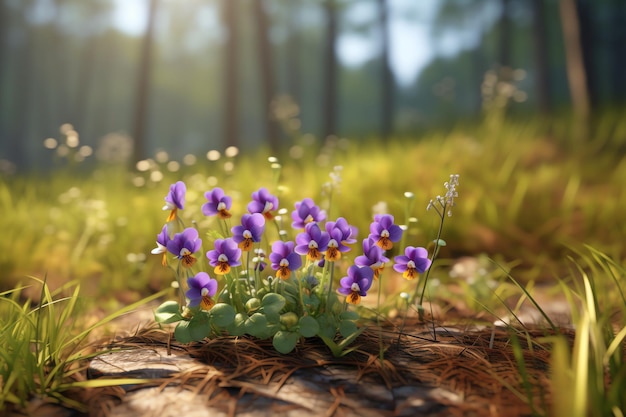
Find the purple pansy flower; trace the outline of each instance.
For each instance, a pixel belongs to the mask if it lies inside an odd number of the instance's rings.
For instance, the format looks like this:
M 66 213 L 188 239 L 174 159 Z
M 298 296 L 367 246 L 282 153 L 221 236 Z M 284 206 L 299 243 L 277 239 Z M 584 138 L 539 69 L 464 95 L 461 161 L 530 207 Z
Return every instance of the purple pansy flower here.
M 330 229 L 337 229 L 341 231 L 342 235 L 341 242 L 345 244 L 351 244 L 356 243 L 357 229 L 353 226 L 349 225 L 346 219 L 340 216 L 335 222 L 331 221 L 326 222 L 325 225 L 326 231 L 330 233 Z
M 255 242 L 260 242 L 264 231 L 265 222 L 265 218 L 261 213 L 246 214 L 248 213 L 242 215 L 241 221 L 241 225 L 236 226 L 231 229 L 233 234 L 233 239 L 243 251 L 249 251 L 252 249 Z
M 350 247 L 346 245 L 357 241 L 352 237 L 354 230 L 347 222 L 344 218 L 338 218 L 336 222 L 329 221 L 325 225 L 326 230 L 330 237 L 325 257 L 328 261 L 338 261 L 341 257 L 341 253 L 350 251 Z
M 199 305 L 202 310 L 210 310 L 215 303 L 215 301 L 210 297 L 213 297 L 217 291 L 218 284 L 216 280 L 212 278 L 205 272 L 199 272 L 194 276 L 187 279 L 189 289 L 187 290 L 185 294 L 189 301 L 188 307 L 195 307 Z
M 402 236 L 402 230 L 399 226 L 394 224 L 394 216 L 387 214 L 379 215 L 374 215 L 374 220 L 370 225 L 370 233 L 369 238 L 373 239 L 379 247 L 380 247 L 384 250 L 390 250 L 393 246 L 393 242 L 398 242 Z
M 170 213 L 167 219 L 167 223 L 177 218 L 177 210 L 181 210 L 184 209 L 186 189 L 185 182 L 179 181 L 170 186 L 170 189 L 168 193 L 165 198 L 166 203 L 163 207 L 163 210 L 170 210 Z
M 167 260 L 166 256 L 167 248 L 167 242 L 170 241 L 167 229 L 167 225 L 164 225 L 161 232 L 157 235 L 157 239 L 156 241 L 157 247 L 151 250 L 151 254 L 162 254 L 162 265 L 167 267 Z
M 373 270 L 367 267 L 361 268 L 355 265 L 353 265 L 348 268 L 348 275 L 344 277 L 340 280 L 340 287 L 337 291 L 341 294 L 346 295 L 346 302 L 352 304 L 360 304 L 360 298 L 366 296 L 367 292 L 371 286 L 373 281 Z
M 304 228 L 308 223 L 315 222 L 320 222 L 326 220 L 326 213 L 315 204 L 311 198 L 306 198 L 301 201 L 295 203 L 295 210 L 291 214 L 293 222 L 292 223 L 292 227 L 296 229 Z
M 185 229 L 180 233 L 176 233 L 166 244 L 167 250 L 181 260 L 182 266 L 187 268 L 193 266 L 197 260 L 192 254 L 201 249 L 202 242 L 198 235 L 198 231 L 194 228 L 190 227 Z
M 221 219 L 229 219 L 232 215 L 229 211 L 232 205 L 232 198 L 224 193 L 223 189 L 216 187 L 213 190 L 205 192 L 204 196 L 207 200 L 207 203 L 203 204 L 201 208 L 204 215 L 206 216 L 217 215 Z
M 278 209 L 279 202 L 277 197 L 270 194 L 266 188 L 262 187 L 257 191 L 252 193 L 252 201 L 248 204 L 247 208 L 250 213 L 259 213 L 263 215 L 267 220 L 272 220 L 275 216 L 270 212 Z
M 216 239 L 214 243 L 214 250 L 207 251 L 206 255 L 210 262 L 211 266 L 215 267 L 214 272 L 218 275 L 223 275 L 230 272 L 231 267 L 240 266 L 241 264 L 240 258 L 242 253 L 242 251 L 231 237 L 226 239 Z
M 362 267 L 369 266 L 374 272 L 374 278 L 378 279 L 380 274 L 383 270 L 387 262 L 389 262 L 389 258 L 385 257 L 383 249 L 377 245 L 375 241 L 369 238 L 367 238 L 362 240 L 363 254 L 356 257 L 354 261 L 355 264 Z
M 404 278 L 411 280 L 417 277 L 419 273 L 422 273 L 430 267 L 431 261 L 428 257 L 428 252 L 425 248 L 408 246 L 405 250 L 405 255 L 399 255 L 394 258 L 394 264 L 393 269 L 402 274 Z
M 322 252 L 326 251 L 330 237 L 328 233 L 322 231 L 317 223 L 308 223 L 305 227 L 305 231 L 297 235 L 296 242 L 295 252 L 301 255 L 306 255 L 310 261 L 316 261 L 322 259 Z
M 271 265 L 272 269 L 276 270 L 276 276 L 284 280 L 288 279 L 290 276 L 292 271 L 296 270 L 302 266 L 302 259 L 298 254 L 294 252 L 294 242 L 290 241 L 286 242 L 281 241 L 277 241 L 272 244 L 272 252 L 270 256 Z

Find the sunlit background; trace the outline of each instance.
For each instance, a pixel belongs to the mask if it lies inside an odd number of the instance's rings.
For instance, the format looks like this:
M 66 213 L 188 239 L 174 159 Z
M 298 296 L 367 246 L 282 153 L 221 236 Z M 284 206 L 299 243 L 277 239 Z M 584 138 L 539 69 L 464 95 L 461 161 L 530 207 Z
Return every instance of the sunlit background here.
M 626 6 L 621 0 L 125 0 L 1 0 L 0 5 L 0 156 L 2 171 L 42 170 L 51 166 L 51 151 L 64 155 L 74 148 L 75 158 L 89 160 L 143 160 L 163 150 L 179 161 L 189 154 L 203 159 L 210 150 L 236 146 L 246 153 L 264 146 L 275 152 L 288 151 L 296 137 L 304 141 L 324 140 L 330 135 L 355 139 L 398 136 L 411 137 L 430 128 L 446 127 L 480 118 L 486 104 L 504 94 L 511 117 L 568 112 L 572 106 L 598 108 L 625 103 L 626 83 L 624 75 Z

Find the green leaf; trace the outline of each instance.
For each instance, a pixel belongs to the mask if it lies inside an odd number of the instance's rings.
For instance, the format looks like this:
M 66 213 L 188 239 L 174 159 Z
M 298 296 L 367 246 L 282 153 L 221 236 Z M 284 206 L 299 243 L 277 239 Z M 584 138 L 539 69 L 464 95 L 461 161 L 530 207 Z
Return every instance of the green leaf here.
M 327 338 L 332 339 L 335 337 L 337 330 L 334 320 L 330 319 L 325 313 L 316 318 L 317 323 L 318 321 L 319 329 L 318 334 Z
M 441 247 L 445 247 L 447 245 L 446 241 L 442 239 L 439 239 L 434 241 L 437 245 Z
M 277 312 L 269 311 L 271 312 L 266 311 L 265 310 L 263 314 L 264 314 L 268 323 L 272 324 L 276 324 L 280 323 L 280 319 L 281 315 Z
M 207 337 L 211 334 L 211 328 L 208 320 L 190 320 L 188 327 L 189 334 L 193 341 L 200 341 Z
M 180 321 L 176 327 L 174 332 L 174 336 L 176 340 L 182 343 L 188 343 L 194 340 L 193 339 L 189 330 L 189 321 Z
M 355 333 L 358 332 L 358 328 L 355 322 L 353 321 L 341 321 L 339 327 L 339 331 L 342 337 L 347 338 L 351 336 Z
M 274 336 L 272 343 L 275 349 L 280 353 L 285 354 L 291 352 L 295 347 L 297 343 L 299 337 L 299 333 L 279 330 Z
M 299 322 L 300 328 L 300 334 L 305 337 L 313 337 L 319 332 L 320 328 L 318 322 L 313 317 L 309 316 L 305 316 L 300 318 Z
M 277 313 L 285 306 L 286 302 L 285 298 L 281 295 L 276 293 L 267 293 L 263 298 L 261 304 L 264 311 L 269 312 Z
M 231 305 L 223 303 L 218 303 L 213 306 L 209 312 L 212 322 L 216 325 L 220 327 L 226 327 L 230 325 L 234 321 L 235 317 L 235 310 Z
M 174 301 L 166 301 L 159 306 L 155 311 L 155 321 L 161 323 L 167 324 L 179 321 L 184 319 L 180 313 L 178 303 Z
M 360 318 L 359 314 L 355 311 L 343 311 L 339 316 L 340 319 L 343 320 L 357 320 Z
M 266 318 L 263 314 L 259 313 L 255 313 L 246 321 L 245 326 L 247 333 L 253 336 L 258 338 L 263 339 L 270 337 L 273 333 L 273 326 L 268 323 Z
M 331 350 L 335 357 L 340 357 L 345 355 L 357 349 L 359 347 L 352 347 L 348 348 L 347 346 L 351 343 L 362 333 L 363 329 L 359 329 L 358 331 L 354 333 L 350 336 L 337 343 L 331 338 L 320 335 L 320 337 L 324 342 Z
M 320 301 L 318 297 L 313 293 L 309 294 L 311 295 L 305 293 L 305 294 L 302 295 L 302 302 L 307 309 L 314 312 L 318 310 L 320 303 Z
M 240 336 L 246 334 L 246 320 L 248 319 L 247 315 L 241 313 L 237 313 L 234 318 L 233 322 L 230 325 L 226 326 L 226 331 L 232 336 Z

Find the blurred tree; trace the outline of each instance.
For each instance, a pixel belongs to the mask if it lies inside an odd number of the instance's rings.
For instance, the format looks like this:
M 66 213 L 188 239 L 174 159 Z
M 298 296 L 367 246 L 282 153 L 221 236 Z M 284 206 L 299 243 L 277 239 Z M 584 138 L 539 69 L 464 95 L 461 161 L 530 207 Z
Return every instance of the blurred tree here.
M 140 58 L 137 75 L 137 82 L 136 103 L 135 107 L 133 137 L 134 141 L 133 150 L 133 163 L 143 159 L 147 157 L 146 148 L 146 131 L 149 107 L 149 96 L 151 84 L 152 64 L 152 53 L 155 34 L 155 29 L 157 9 L 159 4 L 159 0 L 150 0 L 148 8 L 147 21 Z
M 238 52 L 239 47 L 238 24 L 238 10 L 239 0 L 222 0 L 223 14 L 223 21 L 226 29 L 227 39 L 224 45 L 224 88 L 223 92 L 224 96 L 224 115 L 223 119 L 224 137 L 227 146 L 239 146 L 238 130 L 237 126 L 239 109 L 238 98 L 239 93 L 237 76 L 239 67 Z
M 379 21 L 381 36 L 381 65 L 382 69 L 381 84 L 381 98 L 380 102 L 381 110 L 381 135 L 383 139 L 387 139 L 393 132 L 393 123 L 395 106 L 394 101 L 394 97 L 395 83 L 392 75 L 390 60 L 390 39 L 389 16 L 389 7 L 388 0 L 378 0 L 379 14 Z
M 444 0 L 435 17 L 433 27 L 433 36 L 435 40 L 448 32 L 456 33 L 457 38 L 463 37 L 473 29 L 479 28 L 479 42 L 470 48 L 471 52 L 471 60 L 462 53 L 457 56 L 466 66 L 451 65 L 457 70 L 455 76 L 469 77 L 468 82 L 457 84 L 464 89 L 469 103 L 465 110 L 472 116 L 476 116 L 480 114 L 482 106 L 482 99 L 481 86 L 486 71 L 496 66 L 496 61 L 508 60 L 507 56 L 495 57 L 486 50 L 489 45 L 486 34 L 494 25 L 489 9 L 495 5 L 494 1 L 474 0 Z M 454 87 L 449 87 L 450 73 L 441 73 L 441 66 L 445 65 L 445 62 L 439 62 L 439 59 L 434 59 L 429 66 L 439 67 L 439 71 L 428 71 L 428 78 L 432 83 L 423 87 L 432 89 L 437 99 L 450 100 L 450 95 L 459 96 L 456 92 L 456 82 Z M 450 104 L 446 104 L 445 108 L 450 110 Z M 436 87 L 435 82 L 445 90 Z M 439 75 L 437 80 L 430 78 Z M 499 42 L 497 48 L 505 43 Z
M 552 106 L 550 90 L 550 71 L 548 61 L 548 38 L 546 28 L 546 18 L 545 13 L 544 0 L 531 0 L 532 15 L 533 42 L 535 81 L 535 92 L 537 99 L 538 110 L 540 115 L 548 115 L 551 111 Z
M 271 113 L 271 104 L 276 92 L 274 78 L 274 69 L 272 47 L 269 37 L 270 26 L 268 24 L 268 19 L 266 9 L 265 0 L 254 0 L 254 15 L 256 19 L 258 50 L 258 57 L 260 69 L 259 73 L 261 78 L 262 102 L 262 110 L 263 120 L 265 127 L 265 137 L 274 153 L 279 150 L 279 133 L 277 124 Z
M 300 60 L 299 58 L 301 45 L 300 38 L 301 34 L 300 27 L 300 12 L 302 8 L 300 3 L 289 0 L 285 0 L 288 15 L 286 21 L 287 43 L 286 47 L 287 65 L 287 93 L 291 96 L 295 103 L 299 102 L 301 97 L 300 86 Z
M 590 104 L 586 73 L 581 42 L 581 35 L 576 0 L 560 0 L 560 11 L 566 57 L 566 66 L 570 92 L 571 100 L 579 129 L 576 129 L 580 140 L 586 139 L 590 109 Z
M 0 1 L 0 139 L 4 138 L 7 132 L 7 125 L 5 106 L 4 101 L 7 97 L 6 89 L 8 85 L 7 79 L 7 66 L 6 61 L 9 54 L 8 35 L 9 15 L 8 17 L 9 11 L 5 1 Z M 4 146 L 0 146 L 0 157 L 3 157 L 5 151 Z
M 337 120 L 338 116 L 337 99 L 337 66 L 336 41 L 338 29 L 337 5 L 336 0 L 325 0 L 323 3 L 326 21 L 326 42 L 323 60 L 324 68 L 323 100 L 322 104 L 323 126 L 322 125 L 324 139 L 330 135 L 337 134 Z
M 511 71 L 509 70 L 512 66 L 510 57 L 513 46 L 511 33 L 512 29 L 511 19 L 510 18 L 511 0 L 499 0 L 501 9 L 498 24 L 498 41 L 497 64 L 501 70 L 499 75 L 505 82 L 510 80 Z
M 7 61 L 2 60 L 2 66 L 6 66 L 8 61 L 11 64 L 8 69 L 11 75 L 7 77 L 6 85 L 10 104 L 6 106 L 2 113 L 7 115 L 6 137 L 8 145 L 8 158 L 17 165 L 18 169 L 28 169 L 30 164 L 27 149 L 28 125 L 32 115 L 34 75 L 36 68 L 33 64 L 35 58 L 34 41 L 34 35 L 29 26 L 26 16 L 33 6 L 33 1 L 20 2 L 11 13 L 11 24 L 6 26 L 4 30 L 12 30 L 16 44 L 12 46 L 7 38 L 8 55 L 12 58 Z
M 599 29 L 596 24 L 596 13 L 593 13 L 598 10 L 598 5 L 606 2 L 602 0 L 594 0 L 593 5 L 589 1 L 581 0 L 573 0 L 570 5 L 564 6 L 567 8 L 573 8 L 577 22 L 578 30 L 579 47 L 584 71 L 584 76 L 588 99 L 590 109 L 599 103 L 600 95 L 600 80 L 597 73 L 597 63 L 598 55 L 595 46 L 599 37 Z M 572 25 L 572 23 L 563 23 L 566 25 Z M 570 31 L 574 29 L 569 28 Z
M 626 78 L 624 74 L 626 71 L 626 30 L 624 30 L 624 24 L 626 21 L 626 2 L 622 0 L 610 0 L 610 6 L 611 12 L 609 15 L 609 21 L 606 27 L 609 39 L 607 43 L 610 66 L 610 82 L 611 102 L 618 104 L 622 104 L 626 103 Z
M 92 137 L 94 133 L 93 124 L 95 120 L 93 108 L 94 97 L 97 92 L 96 78 L 98 57 L 106 46 L 103 34 L 111 23 L 112 3 L 108 0 L 93 0 L 86 2 L 80 1 L 72 6 L 75 10 L 75 15 L 79 17 L 78 28 L 83 35 L 75 44 L 76 51 L 72 55 L 79 57 L 75 60 L 76 74 L 72 97 L 67 106 L 69 113 L 67 121 L 78 125 L 80 132 L 85 133 L 87 137 Z M 102 113 L 97 116 L 103 117 Z M 102 109 L 103 113 L 107 111 Z

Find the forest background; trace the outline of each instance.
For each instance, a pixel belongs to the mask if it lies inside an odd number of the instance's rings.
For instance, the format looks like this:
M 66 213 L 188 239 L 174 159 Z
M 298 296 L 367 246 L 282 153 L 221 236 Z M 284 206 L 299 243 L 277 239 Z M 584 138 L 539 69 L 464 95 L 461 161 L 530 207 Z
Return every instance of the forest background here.
M 538 115 L 545 118 L 574 109 L 580 120 L 592 117 L 595 111 L 622 106 L 626 97 L 625 50 L 626 3 L 617 0 L 171 0 L 1 0 L 0 9 L 0 169 L 5 172 L 46 170 L 54 165 L 48 147 L 64 157 L 75 146 L 74 159 L 138 162 L 165 149 L 169 158 L 190 162 L 204 157 L 210 151 L 235 146 L 245 153 L 266 145 L 273 152 L 285 151 L 295 160 L 300 154 L 293 137 L 303 142 L 332 137 L 366 138 L 419 137 L 420 132 L 479 120 L 487 101 L 489 76 L 510 85 L 508 117 L 521 118 Z

